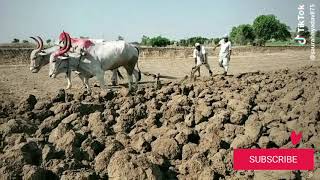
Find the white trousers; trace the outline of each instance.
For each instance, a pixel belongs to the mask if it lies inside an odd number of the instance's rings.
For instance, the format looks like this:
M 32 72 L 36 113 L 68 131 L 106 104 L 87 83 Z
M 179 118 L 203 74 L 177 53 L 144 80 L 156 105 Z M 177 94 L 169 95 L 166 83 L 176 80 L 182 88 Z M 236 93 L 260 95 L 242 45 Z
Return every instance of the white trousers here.
M 219 66 L 223 68 L 224 68 L 224 72 L 227 72 L 229 67 L 230 56 L 227 54 L 223 54 L 219 55 Z

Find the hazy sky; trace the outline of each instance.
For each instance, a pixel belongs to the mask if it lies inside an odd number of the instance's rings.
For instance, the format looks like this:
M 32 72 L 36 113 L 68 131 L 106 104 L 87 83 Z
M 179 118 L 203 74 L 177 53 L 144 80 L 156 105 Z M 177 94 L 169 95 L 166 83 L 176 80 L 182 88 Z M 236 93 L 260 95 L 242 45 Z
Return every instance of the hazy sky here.
M 87 36 L 94 38 L 103 38 L 109 40 L 116 39 L 119 34 L 129 41 L 140 41 L 143 35 L 151 36 L 162 35 L 174 39 L 179 39 L 194 36 L 217 37 L 229 32 L 233 26 L 245 23 L 250 25 L 256 16 L 264 14 L 274 14 L 282 21 L 294 29 L 297 25 L 298 5 L 303 3 L 307 6 L 305 11 L 306 19 L 306 25 L 309 26 L 309 11 L 308 7 L 310 3 L 316 4 L 317 8 L 316 17 L 318 30 L 320 23 L 320 0 L 314 0 L 221 0 L 219 1 L 211 0 L 124 0 L 0 0 L 0 42 L 10 42 L 13 38 L 24 39 L 28 39 L 28 36 L 39 35 L 45 39 L 52 38 L 56 39 L 59 33 L 64 30 L 70 33 L 72 37 Z

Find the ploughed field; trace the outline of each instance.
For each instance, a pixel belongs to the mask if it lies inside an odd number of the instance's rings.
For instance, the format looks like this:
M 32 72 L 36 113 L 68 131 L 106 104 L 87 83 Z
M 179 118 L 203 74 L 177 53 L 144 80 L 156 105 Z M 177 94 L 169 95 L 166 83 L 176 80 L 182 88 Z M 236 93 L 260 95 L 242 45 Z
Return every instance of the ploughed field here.
M 298 52 L 286 51 L 281 53 L 263 54 L 249 54 L 245 56 L 233 56 L 230 65 L 230 76 L 222 76 L 215 57 L 208 58 L 215 75 L 212 77 L 204 77 L 193 82 L 182 78 L 189 75 L 194 59 L 156 60 L 143 59 L 139 61 L 140 70 L 181 78 L 165 85 L 160 89 L 154 89 L 151 77 L 143 76 L 142 83 L 133 95 L 126 96 L 125 87 L 115 87 L 115 91 L 100 92 L 98 87 L 95 87 L 91 96 L 85 94 L 77 77 L 73 78 L 74 85 L 72 90 L 61 90 L 66 84 L 63 76 L 49 80 L 47 67 L 43 69 L 37 74 L 32 74 L 26 65 L 1 66 L 0 71 L 0 139 L 0 173 L 3 178 L 26 178 L 97 179 L 101 178 L 120 179 L 211 179 L 287 179 L 312 178 L 317 179 L 320 175 L 320 67 L 318 62 L 309 62 L 307 51 Z M 304 148 L 315 148 L 315 170 L 311 172 L 303 171 L 234 171 L 232 167 L 233 148 Z M 290 134 L 293 130 L 304 132 L 300 144 L 293 146 L 290 140 Z M 207 76 L 208 72 L 203 67 L 202 75 Z M 110 80 L 110 72 L 105 77 Z
M 0 56 L 0 99 L 2 98 L 14 100 L 18 100 L 28 94 L 33 94 L 39 97 L 43 97 L 47 95 L 51 96 L 55 94 L 59 89 L 63 88 L 67 85 L 64 74 L 60 74 L 56 79 L 49 78 L 48 71 L 48 65 L 44 67 L 37 74 L 32 74 L 29 70 L 29 64 L 1 64 L 1 62 L 8 61 L 8 59 L 4 60 Z M 286 51 L 271 53 L 247 53 L 240 55 L 232 56 L 230 64 L 230 74 L 237 74 L 246 72 L 269 71 L 286 68 L 294 69 L 309 65 L 320 65 L 320 61 L 312 62 L 309 59 L 310 52 L 301 50 L 299 51 L 288 50 Z M 145 58 L 139 60 L 139 66 L 142 72 L 159 73 L 162 75 L 168 75 L 180 78 L 190 75 L 191 69 L 194 65 L 194 59 L 190 58 L 182 59 L 165 59 Z M 207 58 L 214 74 L 222 74 L 222 69 L 218 65 L 218 59 L 216 56 L 212 57 Z M 81 81 L 74 72 L 73 75 L 73 88 L 67 92 L 82 92 L 84 88 Z M 154 80 L 153 78 L 142 75 L 142 86 Z M 120 68 L 121 73 L 124 77 L 124 80 L 120 80 L 120 84 L 127 83 L 126 73 L 124 69 Z M 201 67 L 201 76 L 209 76 L 208 72 L 205 67 Z M 112 73 L 110 71 L 106 73 L 106 82 L 111 85 L 110 81 Z M 98 83 L 94 77 L 89 82 L 93 85 Z M 100 88 L 93 88 L 98 92 Z M 115 89 L 119 89 L 119 87 L 114 87 Z

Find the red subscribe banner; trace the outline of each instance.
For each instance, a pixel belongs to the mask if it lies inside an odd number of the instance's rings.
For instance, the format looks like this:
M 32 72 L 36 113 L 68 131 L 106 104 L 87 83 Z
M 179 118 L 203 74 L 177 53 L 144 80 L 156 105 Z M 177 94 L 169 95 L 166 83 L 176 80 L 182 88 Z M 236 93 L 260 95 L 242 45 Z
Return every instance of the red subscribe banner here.
M 234 149 L 233 160 L 235 170 L 314 170 L 314 149 Z

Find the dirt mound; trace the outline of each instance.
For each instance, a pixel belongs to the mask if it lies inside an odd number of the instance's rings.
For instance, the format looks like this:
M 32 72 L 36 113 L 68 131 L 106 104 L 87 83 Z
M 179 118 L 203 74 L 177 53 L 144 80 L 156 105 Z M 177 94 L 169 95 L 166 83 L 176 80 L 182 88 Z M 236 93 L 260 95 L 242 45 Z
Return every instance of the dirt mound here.
M 277 171 L 267 174 L 257 171 L 234 171 L 232 163 L 232 149 L 237 148 L 296 148 L 308 147 L 320 152 L 320 67 L 305 67 L 298 70 L 284 70 L 267 73 L 260 72 L 240 74 L 236 76 L 224 76 L 218 75 L 208 79 L 180 84 L 172 83 L 158 90 L 150 87 L 141 88 L 133 96 L 123 96 L 121 92 L 107 92 L 94 94 L 90 96 L 83 94 L 69 94 L 62 90 L 54 97 L 43 99 L 30 95 L 17 104 L 5 101 L 0 103 L 0 136 L 1 140 L 0 149 L 0 172 L 4 179 L 20 178 L 67 179 L 177 179 L 217 179 L 221 178 L 232 179 L 264 179 L 269 178 L 276 179 L 280 177 L 285 179 L 307 177 L 309 173 L 300 171 Z M 290 134 L 292 130 L 303 132 L 302 142 L 294 147 L 290 141 Z M 317 155 L 314 177 L 320 174 L 320 159 Z

